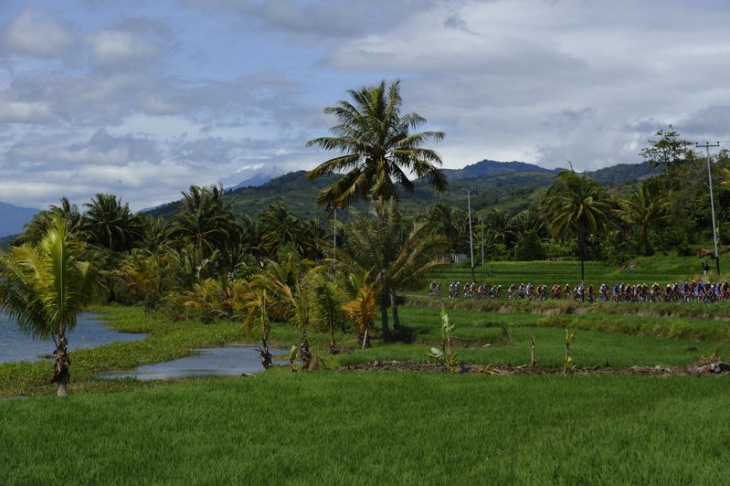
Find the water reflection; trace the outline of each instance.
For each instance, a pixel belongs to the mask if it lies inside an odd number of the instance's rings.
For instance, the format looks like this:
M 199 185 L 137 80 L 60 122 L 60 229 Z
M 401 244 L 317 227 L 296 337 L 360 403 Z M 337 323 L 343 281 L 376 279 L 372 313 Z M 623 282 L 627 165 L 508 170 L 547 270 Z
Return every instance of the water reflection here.
M 11 320 L 4 314 L 0 313 L 0 363 L 20 361 L 35 361 L 45 358 L 52 354 L 55 348 L 52 340 L 43 340 L 31 337 L 20 329 L 15 321 Z M 147 334 L 121 333 L 105 325 L 102 321 L 98 320 L 99 314 L 91 313 L 84 313 L 79 316 L 76 327 L 68 335 L 69 343 L 68 348 L 71 353 L 75 350 L 91 348 L 119 341 L 132 341 L 145 338 Z
M 133 370 L 121 371 L 110 371 L 97 374 L 95 378 L 106 379 L 124 379 L 133 378 L 139 380 L 159 380 L 194 377 L 211 376 L 236 376 L 264 371 L 260 358 L 258 347 L 251 345 L 235 345 L 227 347 L 198 349 L 196 355 L 162 363 L 141 366 Z M 287 355 L 286 350 L 270 350 L 274 357 Z

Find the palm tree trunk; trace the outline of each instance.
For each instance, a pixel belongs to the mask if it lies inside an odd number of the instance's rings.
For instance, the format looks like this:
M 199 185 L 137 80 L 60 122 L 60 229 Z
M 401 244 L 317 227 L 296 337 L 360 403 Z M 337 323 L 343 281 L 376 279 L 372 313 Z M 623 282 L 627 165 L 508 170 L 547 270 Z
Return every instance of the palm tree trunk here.
M 67 351 L 67 345 L 68 341 L 66 337 L 62 334 L 58 341 L 57 347 L 55 353 L 56 358 L 54 366 L 54 373 L 50 383 L 58 383 L 57 396 L 62 397 L 68 395 L 67 386 L 70 379 L 70 360 Z
M 308 341 L 306 328 L 302 328 L 301 331 L 300 339 L 299 356 L 303 363 L 302 368 L 304 370 L 310 369 L 313 357 L 310 351 Z
M 268 346 L 268 341 L 269 329 L 265 328 L 262 335 L 262 346 L 259 350 L 263 368 L 268 369 L 271 367 L 273 359 Z
M 396 331 L 401 327 L 399 318 L 398 309 L 397 296 L 394 289 L 392 287 L 390 290 L 390 301 L 392 310 L 393 322 L 393 327 Z
M 370 347 L 369 339 L 369 335 L 370 325 L 367 325 L 362 336 L 362 342 L 361 349 L 365 349 Z
M 384 291 L 380 298 L 381 324 L 382 326 L 383 338 L 386 342 L 391 340 L 391 334 L 389 326 L 388 312 L 389 298 L 387 291 Z

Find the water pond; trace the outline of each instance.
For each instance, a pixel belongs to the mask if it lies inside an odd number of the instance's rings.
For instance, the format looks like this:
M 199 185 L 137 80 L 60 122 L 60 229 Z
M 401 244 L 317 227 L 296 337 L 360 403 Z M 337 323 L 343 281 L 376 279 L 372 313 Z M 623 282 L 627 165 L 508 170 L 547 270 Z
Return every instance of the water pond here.
M 0 313 L 0 363 L 23 361 L 36 361 L 50 357 L 55 348 L 52 340 L 43 340 L 31 337 L 22 331 L 14 321 L 9 319 L 5 314 Z M 80 315 L 74 330 L 68 336 L 69 343 L 68 347 L 70 351 L 95 347 L 119 341 L 132 341 L 145 338 L 146 334 L 121 333 L 105 325 L 102 321 L 98 320 L 98 314 L 90 313 L 85 313 Z
M 133 370 L 109 371 L 98 374 L 97 379 L 118 379 L 157 380 L 204 376 L 236 376 L 264 371 L 257 347 L 252 345 L 234 345 L 221 348 L 197 349 L 195 355 L 163 363 L 141 366 Z M 16 323 L 0 312 L 0 363 L 51 359 L 55 347 L 52 341 L 33 338 L 21 331 Z M 69 351 L 95 347 L 114 342 L 144 339 L 146 334 L 121 333 L 107 326 L 98 318 L 98 314 L 86 313 L 80 315 L 76 326 L 69 336 Z M 288 354 L 287 350 L 274 349 L 270 351 L 275 358 L 284 359 Z
M 95 376 L 100 379 L 126 379 L 149 380 L 162 380 L 180 378 L 210 376 L 237 376 L 264 371 L 260 358 L 258 347 L 251 345 L 233 345 L 222 348 L 209 348 L 197 349 L 195 355 L 171 361 L 149 365 L 143 365 L 133 370 L 101 372 Z M 285 350 L 270 350 L 276 363 L 277 358 L 282 358 L 288 354 Z

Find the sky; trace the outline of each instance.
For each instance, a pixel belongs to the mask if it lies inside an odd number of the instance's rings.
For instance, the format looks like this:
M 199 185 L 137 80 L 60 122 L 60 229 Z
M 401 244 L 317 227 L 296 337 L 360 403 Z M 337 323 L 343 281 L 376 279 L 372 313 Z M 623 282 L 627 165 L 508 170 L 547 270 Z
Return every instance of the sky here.
M 445 168 L 461 168 L 484 159 L 529 162 L 545 167 L 593 170 L 622 163 L 641 163 L 640 153 L 657 131 L 671 124 L 686 140 L 730 146 L 730 0 L 201 0 L 2 0 L 0 7 L 0 202 L 44 210 L 64 197 L 81 207 L 99 193 L 114 194 L 136 211 L 179 199 L 191 185 L 231 187 L 260 173 L 276 175 L 311 168 L 336 155 L 305 144 L 308 140 L 327 135 L 336 121 L 323 110 L 349 98 L 348 91 L 400 79 L 404 113 L 416 112 L 429 122 L 418 130 L 443 130 L 445 139 L 429 146 L 440 154 Z

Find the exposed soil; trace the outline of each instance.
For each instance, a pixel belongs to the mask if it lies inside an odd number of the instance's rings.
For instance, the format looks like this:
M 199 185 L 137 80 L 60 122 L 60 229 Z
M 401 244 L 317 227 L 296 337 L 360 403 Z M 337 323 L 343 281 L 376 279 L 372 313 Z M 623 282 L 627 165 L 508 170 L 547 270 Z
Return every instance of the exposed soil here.
M 592 374 L 612 374 L 656 376 L 684 375 L 691 376 L 722 376 L 730 374 L 730 365 L 720 362 L 698 363 L 686 369 L 678 368 L 669 368 L 661 366 L 635 366 L 628 368 L 598 367 L 586 368 L 575 368 L 569 371 L 559 368 L 546 368 L 526 366 L 497 366 L 460 363 L 453 373 L 503 375 L 516 374 L 546 375 L 565 374 L 581 375 Z M 403 361 L 391 361 L 377 360 L 362 364 L 346 366 L 338 369 L 344 371 L 367 371 L 371 372 L 384 371 L 405 371 L 443 373 L 452 371 L 443 365 L 433 362 Z

